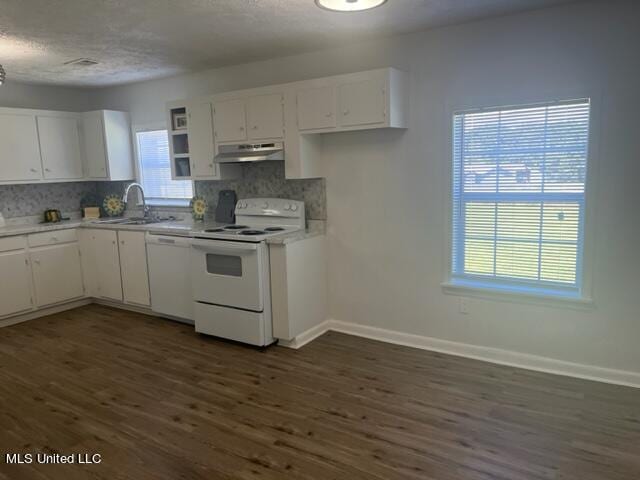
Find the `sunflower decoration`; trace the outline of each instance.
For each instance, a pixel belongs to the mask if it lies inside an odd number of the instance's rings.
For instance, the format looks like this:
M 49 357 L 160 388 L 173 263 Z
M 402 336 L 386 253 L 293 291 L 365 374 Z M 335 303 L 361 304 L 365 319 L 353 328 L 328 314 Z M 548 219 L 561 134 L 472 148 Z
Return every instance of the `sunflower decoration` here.
M 106 214 L 111 217 L 118 216 L 122 215 L 125 209 L 125 205 L 120 196 L 112 194 L 105 197 L 103 203 L 103 208 Z
M 208 209 L 208 205 L 206 199 L 201 196 L 194 196 L 190 202 L 190 207 L 192 211 L 192 215 L 194 220 L 199 221 L 203 221 Z

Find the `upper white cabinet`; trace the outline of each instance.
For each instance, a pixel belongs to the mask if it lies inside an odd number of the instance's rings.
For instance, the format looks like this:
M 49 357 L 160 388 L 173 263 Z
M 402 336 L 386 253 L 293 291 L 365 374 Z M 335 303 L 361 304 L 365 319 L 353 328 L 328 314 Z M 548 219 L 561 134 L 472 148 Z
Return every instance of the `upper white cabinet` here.
M 216 165 L 213 160 L 214 154 L 212 111 L 210 102 L 194 102 L 188 106 L 187 124 L 189 147 L 190 151 L 189 156 L 191 163 L 191 175 L 195 178 L 202 178 L 215 177 L 217 172 Z
M 186 101 L 175 101 L 167 103 L 167 120 L 169 139 L 172 179 L 177 180 L 216 180 L 241 178 L 242 173 L 241 166 L 232 164 L 219 165 L 214 162 L 214 138 L 213 107 L 209 98 L 199 98 Z M 225 104 L 223 108 L 234 109 Z M 226 126 L 227 133 L 233 129 Z
M 78 180 L 83 178 L 83 171 L 78 123 L 76 115 L 68 116 L 43 116 L 37 115 L 37 122 L 44 178 L 48 180 Z
M 297 126 L 300 131 L 318 129 L 336 128 L 336 100 L 335 87 L 331 85 L 322 87 L 310 88 L 299 90 L 296 95 Z
M 248 110 L 249 140 L 255 140 L 281 139 L 284 134 L 284 100 L 282 94 L 269 94 L 249 97 L 247 104 Z
M 246 117 L 245 99 L 233 99 L 214 103 L 214 125 L 215 139 L 217 143 L 230 142 L 238 142 L 247 140 Z
M 386 118 L 385 92 L 386 86 L 384 79 L 376 77 L 342 84 L 338 88 L 339 108 L 339 125 L 343 127 L 383 124 Z
M 0 112 L 0 142 L 3 152 L 0 158 L 0 182 L 12 182 L 37 181 L 42 179 L 42 169 L 37 128 L 35 116 L 31 114 L 20 114 Z
M 124 112 L 107 110 L 87 112 L 82 114 L 82 134 L 84 159 L 87 179 L 100 180 L 130 180 L 135 178 L 135 174 L 130 122 L 128 113 Z

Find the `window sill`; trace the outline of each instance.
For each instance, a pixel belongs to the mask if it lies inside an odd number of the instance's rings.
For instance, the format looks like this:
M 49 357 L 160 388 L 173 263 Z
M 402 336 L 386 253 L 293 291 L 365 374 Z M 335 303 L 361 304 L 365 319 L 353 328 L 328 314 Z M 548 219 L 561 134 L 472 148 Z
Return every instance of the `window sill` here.
M 548 294 L 511 291 L 450 281 L 441 284 L 442 289 L 445 294 L 477 298 L 507 302 L 529 304 L 562 308 L 569 308 L 581 310 L 591 310 L 595 308 L 593 299 L 586 297 L 579 297 L 552 295 Z

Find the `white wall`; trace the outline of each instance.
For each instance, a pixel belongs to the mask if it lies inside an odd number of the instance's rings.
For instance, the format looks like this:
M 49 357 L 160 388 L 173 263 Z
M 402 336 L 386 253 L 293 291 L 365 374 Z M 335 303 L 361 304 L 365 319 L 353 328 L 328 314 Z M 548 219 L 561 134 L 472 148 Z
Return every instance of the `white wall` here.
M 44 109 L 67 111 L 88 111 L 90 91 L 88 89 L 72 88 L 12 82 L 10 78 L 4 85 L 0 86 L 0 107 Z M 9 78 L 11 74 L 10 70 L 7 74 Z
M 637 249 L 640 227 L 636 183 L 640 177 L 640 133 L 637 126 L 630 127 L 640 106 L 638 80 L 640 73 L 638 10 L 636 2 L 600 2 L 572 5 L 487 20 L 343 48 L 98 91 L 93 98 L 94 106 L 130 110 L 135 123 L 162 120 L 165 100 L 392 65 L 411 73 L 411 119 L 409 131 L 376 131 L 335 134 L 325 137 L 330 251 L 329 261 L 330 313 L 334 319 L 471 344 L 505 349 L 590 365 L 640 372 L 640 292 L 636 272 L 640 270 L 640 256 Z M 501 103 L 564 94 L 587 88 L 600 103 L 598 156 L 597 189 L 591 193 L 595 206 L 594 309 L 586 311 L 475 299 L 469 302 L 470 314 L 460 315 L 457 297 L 444 294 L 440 287 L 447 256 L 447 174 L 451 160 L 448 154 L 448 105 L 464 102 Z

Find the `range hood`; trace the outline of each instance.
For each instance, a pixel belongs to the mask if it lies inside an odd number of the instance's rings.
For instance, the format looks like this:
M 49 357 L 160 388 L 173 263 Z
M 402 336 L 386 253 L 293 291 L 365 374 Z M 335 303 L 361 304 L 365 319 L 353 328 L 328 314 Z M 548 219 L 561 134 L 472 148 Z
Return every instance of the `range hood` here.
M 284 146 L 282 142 L 276 143 L 254 144 L 221 145 L 218 149 L 218 153 L 214 158 L 215 163 L 234 163 L 247 162 L 270 161 L 284 161 Z

